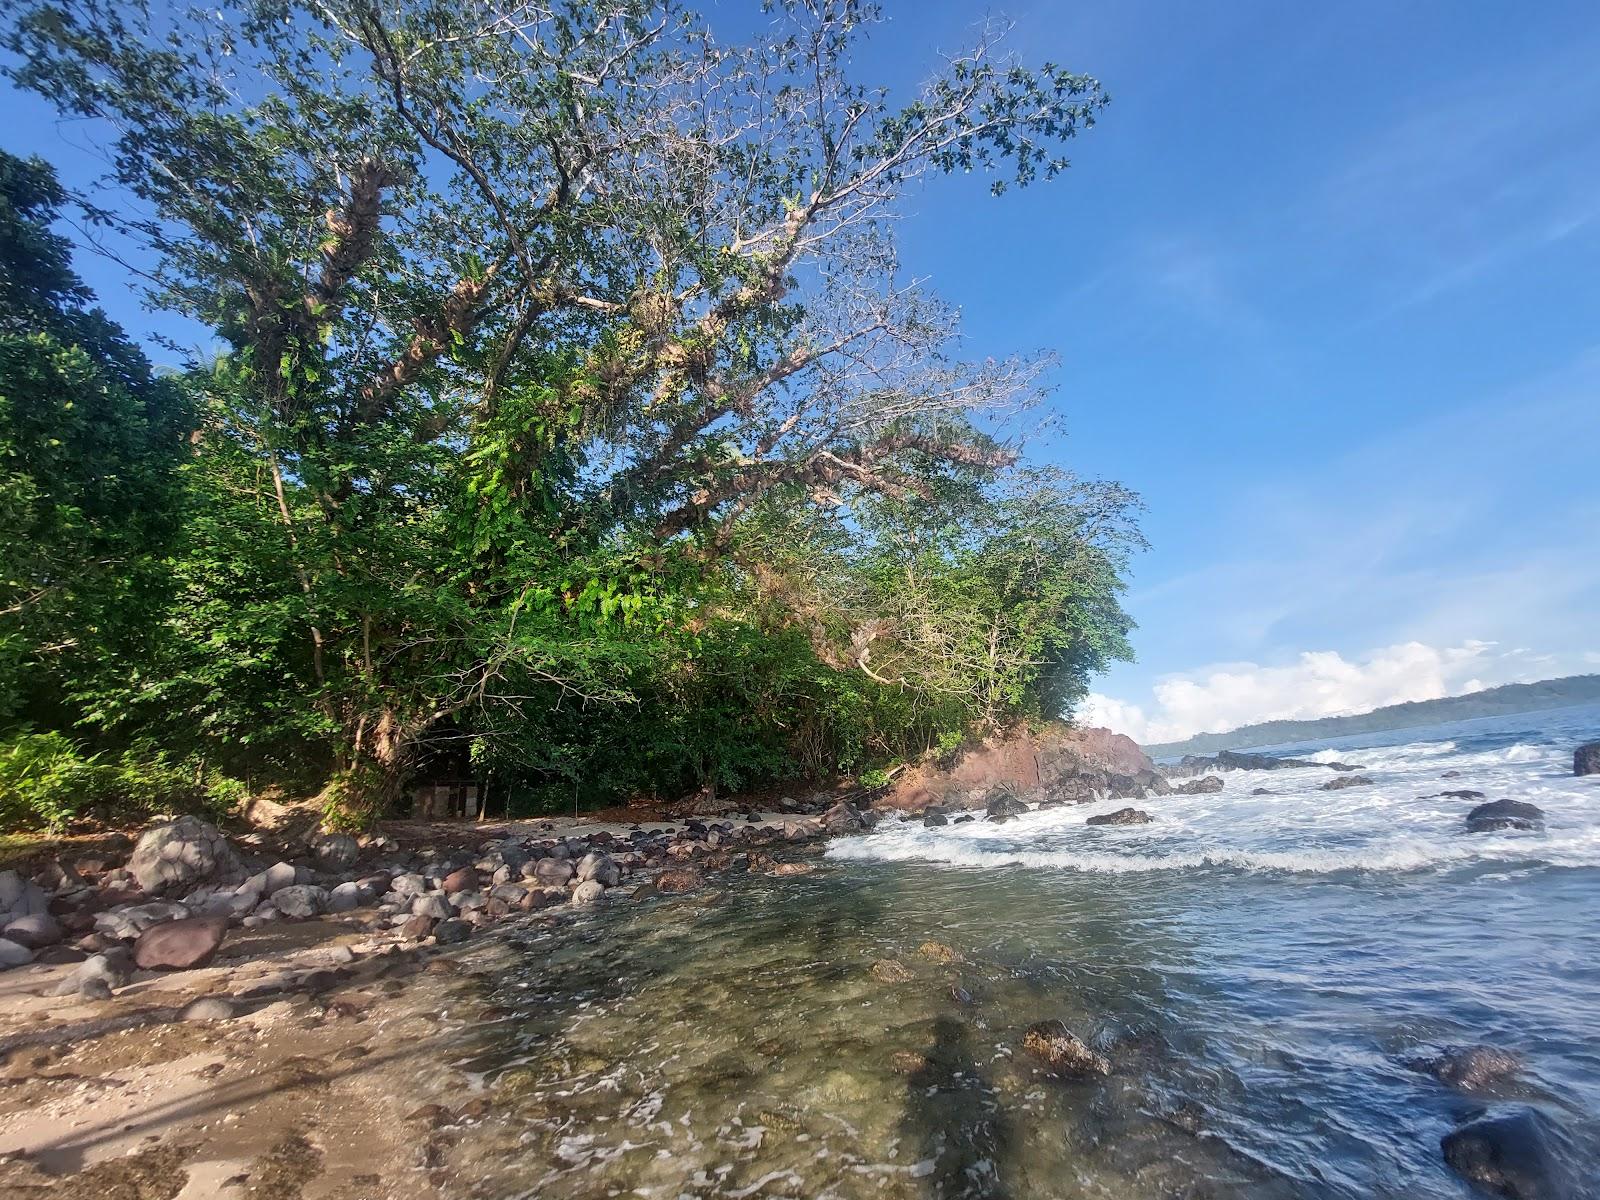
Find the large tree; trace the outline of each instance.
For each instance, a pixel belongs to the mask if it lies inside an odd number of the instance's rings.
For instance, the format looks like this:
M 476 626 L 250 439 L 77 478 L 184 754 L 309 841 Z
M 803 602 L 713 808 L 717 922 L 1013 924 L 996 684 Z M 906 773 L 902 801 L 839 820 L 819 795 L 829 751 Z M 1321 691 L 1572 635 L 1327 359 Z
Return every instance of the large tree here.
M 197 529 L 190 611 L 216 614 L 206 637 L 248 645 L 251 678 L 303 683 L 355 792 L 385 803 L 424 733 L 557 691 L 584 701 L 614 697 L 637 648 L 619 627 L 683 628 L 686 572 L 712 573 L 738 555 L 740 525 L 773 503 L 831 508 L 874 497 L 902 503 L 934 495 L 942 480 L 1012 464 L 1003 418 L 1037 399 L 1040 361 L 960 361 L 954 311 L 899 275 L 890 221 L 904 192 L 933 173 L 980 171 L 996 191 L 1060 172 L 1063 143 L 1092 123 L 1105 98 L 1095 80 L 1047 64 L 1028 70 L 1003 51 L 1000 29 L 984 29 L 904 103 L 848 78 L 849 55 L 877 14 L 850 0 L 781 3 L 756 41 L 727 47 L 673 4 L 638 1 L 242 0 L 179 14 L 121 2 L 25 0 L 5 42 L 20 62 L 11 75 L 105 133 L 115 184 L 140 204 L 99 215 L 151 248 L 154 297 L 219 329 L 232 349 L 207 377 L 210 411 L 201 445 L 218 511 L 238 514 Z M 178 635 L 148 697 L 169 696 L 196 639 Z M 249 688 L 211 672 L 207 717 Z
M 67 199 L 49 166 L 0 152 L 0 728 L 16 722 L 72 723 L 79 714 L 79 691 L 93 679 L 122 668 L 165 607 L 163 557 L 178 517 L 177 473 L 192 424 L 187 398 L 174 380 L 155 377 L 146 358 L 97 307 L 71 267 L 69 242 L 52 229 Z

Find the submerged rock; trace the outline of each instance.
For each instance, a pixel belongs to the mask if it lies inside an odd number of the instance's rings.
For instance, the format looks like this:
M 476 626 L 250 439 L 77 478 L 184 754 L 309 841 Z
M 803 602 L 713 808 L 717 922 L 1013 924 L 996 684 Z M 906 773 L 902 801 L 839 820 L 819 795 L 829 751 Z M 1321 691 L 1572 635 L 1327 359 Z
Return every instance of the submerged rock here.
M 892 959 L 882 959 L 874 962 L 870 968 L 871 975 L 880 982 L 894 984 L 909 982 L 913 977 L 912 972 L 902 964 Z
M 1110 1063 L 1070 1031 L 1062 1021 L 1052 1019 L 1031 1024 L 1024 1033 L 1023 1048 L 1029 1053 L 1041 1059 L 1059 1073 L 1080 1076 L 1110 1074 Z
M 705 878 L 698 868 L 684 866 L 669 868 L 659 873 L 654 880 L 656 890 L 663 894 L 680 894 L 697 890 L 705 885 Z
M 1600 775 L 1600 740 L 1580 746 L 1574 751 L 1574 764 L 1573 773 L 1577 776 Z
M 1131 807 L 1127 807 L 1110 813 L 1096 815 L 1087 819 L 1086 825 L 1110 825 L 1123 826 L 1149 823 L 1153 820 L 1148 813 Z
M 1507 829 L 1538 830 L 1543 828 L 1544 811 L 1529 803 L 1507 799 L 1502 799 L 1478 806 L 1466 815 L 1466 828 L 1468 832 L 1486 832 Z
M 1448 1047 L 1437 1057 L 1413 1061 L 1411 1065 L 1432 1075 L 1448 1085 L 1467 1091 L 1486 1091 L 1514 1081 L 1522 1065 L 1517 1057 L 1509 1052 L 1488 1046 L 1468 1046 L 1464 1047 Z
M 1570 1175 L 1562 1160 L 1559 1134 L 1544 1115 L 1533 1108 L 1520 1108 L 1500 1115 L 1483 1117 L 1448 1133 L 1441 1141 L 1442 1154 L 1449 1166 L 1464 1178 L 1493 1193 L 1514 1200 L 1559 1200 L 1572 1195 Z

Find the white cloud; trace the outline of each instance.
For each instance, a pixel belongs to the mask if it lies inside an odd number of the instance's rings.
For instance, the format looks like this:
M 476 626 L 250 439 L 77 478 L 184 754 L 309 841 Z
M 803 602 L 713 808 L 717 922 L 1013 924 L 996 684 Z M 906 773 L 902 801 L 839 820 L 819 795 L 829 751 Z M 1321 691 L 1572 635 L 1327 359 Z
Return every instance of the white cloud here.
M 1550 675 L 1548 658 L 1522 649 L 1502 651 L 1489 642 L 1469 641 L 1454 647 L 1437 647 L 1414 641 L 1382 648 L 1351 660 L 1334 651 L 1306 651 L 1286 665 L 1264 666 L 1252 663 L 1220 664 L 1158 680 L 1149 703 L 1140 704 L 1098 694 L 1088 696 L 1076 714 L 1085 724 L 1104 725 L 1146 743 L 1176 741 L 1203 732 L 1220 732 L 1265 720 L 1309 719 L 1363 712 L 1386 705 L 1462 694 L 1510 682 L 1532 681 Z

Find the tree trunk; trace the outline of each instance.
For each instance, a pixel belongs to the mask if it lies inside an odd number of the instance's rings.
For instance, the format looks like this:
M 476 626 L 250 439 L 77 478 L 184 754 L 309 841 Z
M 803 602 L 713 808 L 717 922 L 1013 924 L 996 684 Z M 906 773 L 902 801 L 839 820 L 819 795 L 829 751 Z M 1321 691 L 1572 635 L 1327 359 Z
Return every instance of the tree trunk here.
M 347 737 L 347 766 L 341 771 L 330 818 L 341 824 L 366 827 L 382 816 L 395 814 L 399 809 L 410 769 L 414 737 L 392 710 L 384 709 L 375 722 L 363 717 Z

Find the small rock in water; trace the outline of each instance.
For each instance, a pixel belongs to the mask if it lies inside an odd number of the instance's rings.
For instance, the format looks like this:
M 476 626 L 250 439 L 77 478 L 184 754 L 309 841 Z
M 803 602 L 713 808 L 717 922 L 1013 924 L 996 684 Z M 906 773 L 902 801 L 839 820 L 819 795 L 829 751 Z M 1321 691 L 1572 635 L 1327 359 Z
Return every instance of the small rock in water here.
M 1174 794 L 1189 795 L 1195 795 L 1219 793 L 1224 790 L 1224 781 L 1219 776 L 1208 775 L 1187 782 L 1174 788 Z
M 1536 806 L 1525 802 L 1503 799 L 1477 806 L 1467 814 L 1466 827 L 1468 832 L 1487 832 L 1507 829 L 1538 830 L 1543 828 L 1544 812 Z
M 1468 1091 L 1484 1091 L 1515 1080 L 1521 1065 L 1516 1056 L 1497 1048 L 1485 1046 L 1447 1047 L 1437 1058 L 1417 1060 L 1412 1065 L 1433 1075 L 1444 1083 Z
M 894 984 L 909 982 L 913 977 L 912 972 L 902 964 L 892 959 L 875 960 L 870 969 L 872 976 L 880 982 Z
M 940 827 L 948 826 L 949 821 L 946 815 L 942 813 L 933 813 L 924 816 L 922 824 L 925 828 Z
M 1005 788 L 998 788 L 987 797 L 985 805 L 986 814 L 991 821 L 1001 821 L 1014 817 L 1026 815 L 1029 811 L 1028 805 L 1009 790 Z
M 1335 791 L 1358 786 L 1368 786 L 1373 783 L 1372 779 L 1366 776 L 1358 774 L 1348 774 L 1328 781 L 1321 786 L 1320 790 Z
M 1131 807 L 1127 807 L 1111 813 L 1097 815 L 1087 819 L 1086 824 L 1091 825 L 1114 825 L 1123 826 L 1149 823 L 1153 820 L 1148 813 Z
M 663 871 L 655 877 L 654 883 L 657 891 L 663 894 L 678 894 L 691 892 L 705 885 L 705 878 L 696 867 L 674 867 Z
M 1461 777 L 1462 772 L 1458 770 L 1448 770 L 1440 775 L 1442 779 L 1452 779 Z
M 1462 1177 L 1495 1194 L 1514 1200 L 1560 1200 L 1573 1195 L 1570 1178 L 1558 1148 L 1559 1136 L 1543 1114 L 1531 1108 L 1521 1108 L 1499 1115 L 1482 1117 L 1450 1132 L 1440 1141 L 1445 1161 Z
M 793 876 L 809 874 L 817 869 L 816 865 L 811 863 L 804 863 L 788 862 L 774 865 L 767 873 L 773 876 Z
M 1059 1072 L 1072 1075 L 1110 1075 L 1110 1064 L 1105 1058 L 1091 1049 L 1059 1020 L 1045 1020 L 1029 1026 L 1024 1035 L 1023 1046 L 1026 1051 L 1042 1059 Z
M 1485 799 L 1485 794 L 1479 791 L 1468 789 L 1446 790 L 1436 794 L 1436 798 L 1447 798 L 1468 801 L 1477 801 Z
M 918 947 L 917 954 L 928 961 L 944 964 L 954 964 L 962 961 L 961 955 L 953 948 L 947 945 L 933 941 L 926 941 Z

